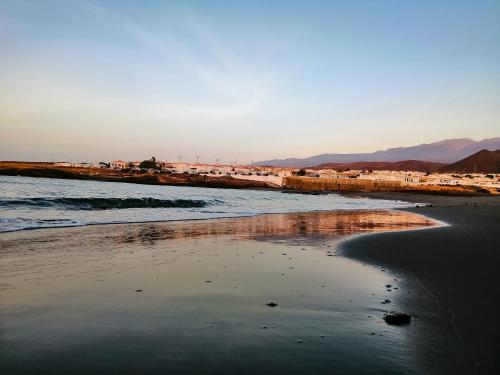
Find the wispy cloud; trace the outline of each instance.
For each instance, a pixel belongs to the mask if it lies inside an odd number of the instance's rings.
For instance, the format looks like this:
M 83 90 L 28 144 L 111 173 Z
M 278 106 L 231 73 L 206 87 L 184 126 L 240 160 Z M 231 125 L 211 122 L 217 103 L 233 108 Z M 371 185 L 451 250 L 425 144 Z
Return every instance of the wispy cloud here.
M 90 1 L 84 0 L 73 0 L 80 8 L 106 21 L 107 24 L 130 36 L 143 45 L 153 50 L 161 56 L 167 59 L 174 59 L 201 81 L 223 96 L 224 104 L 207 106 L 196 103 L 179 104 L 178 107 L 190 113 L 221 117 L 227 117 L 244 116 L 258 111 L 267 96 L 267 92 L 258 81 L 255 76 L 251 74 L 236 63 L 236 59 L 232 56 L 229 50 L 209 29 L 196 26 L 196 22 L 187 21 L 186 25 L 199 38 L 199 42 L 210 51 L 210 55 L 215 57 L 216 67 L 210 67 L 206 64 L 200 63 L 200 59 L 184 44 L 172 34 L 157 35 L 135 21 L 123 15 L 107 9 Z

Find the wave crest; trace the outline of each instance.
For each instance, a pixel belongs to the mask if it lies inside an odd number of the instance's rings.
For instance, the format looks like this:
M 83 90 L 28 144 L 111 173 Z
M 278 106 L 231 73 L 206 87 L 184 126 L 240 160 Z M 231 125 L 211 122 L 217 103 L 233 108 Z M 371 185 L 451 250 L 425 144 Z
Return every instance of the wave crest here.
M 13 200 L 6 200 L 0 201 L 0 207 L 8 207 L 25 206 L 43 208 L 55 208 L 79 210 L 97 210 L 116 209 L 139 208 L 197 208 L 206 206 L 207 202 L 203 200 L 179 199 L 159 199 L 146 197 L 148 198 L 32 198 Z

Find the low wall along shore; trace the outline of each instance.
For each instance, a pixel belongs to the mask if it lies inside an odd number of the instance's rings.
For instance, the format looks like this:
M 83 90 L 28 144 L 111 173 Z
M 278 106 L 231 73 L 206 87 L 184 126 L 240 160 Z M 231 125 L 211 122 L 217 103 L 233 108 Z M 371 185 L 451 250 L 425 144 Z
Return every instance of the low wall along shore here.
M 340 178 L 339 179 L 333 178 L 296 177 L 285 177 L 283 180 L 283 188 L 298 190 L 329 191 L 381 191 L 399 189 L 403 188 L 404 184 L 400 181 L 378 181 L 358 179 Z

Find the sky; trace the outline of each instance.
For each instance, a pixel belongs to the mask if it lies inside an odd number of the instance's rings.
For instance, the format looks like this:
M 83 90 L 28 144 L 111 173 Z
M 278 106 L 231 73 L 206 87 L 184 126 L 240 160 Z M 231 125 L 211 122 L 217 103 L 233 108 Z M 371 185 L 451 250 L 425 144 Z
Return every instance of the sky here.
M 244 163 L 273 158 L 303 157 L 324 153 L 366 152 L 455 138 L 481 139 L 500 135 L 500 1 L 421 0 L 285 1 L 180 1 L 70 0 L 56 1 L 0 0 L 0 160 L 76 161 L 141 160 L 154 155 L 161 160 L 182 161 L 220 162 Z

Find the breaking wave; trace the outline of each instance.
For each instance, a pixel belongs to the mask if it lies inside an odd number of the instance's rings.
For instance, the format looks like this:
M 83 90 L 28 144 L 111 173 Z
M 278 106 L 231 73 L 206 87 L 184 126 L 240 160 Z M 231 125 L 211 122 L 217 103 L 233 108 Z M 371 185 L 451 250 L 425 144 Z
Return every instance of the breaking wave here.
M 198 208 L 207 206 L 207 202 L 203 200 L 179 199 L 134 198 L 25 198 L 27 199 L 4 200 L 0 200 L 0 207 L 6 207 L 13 208 L 20 207 L 43 208 L 60 208 L 74 210 L 98 210 L 117 209 L 140 208 Z

